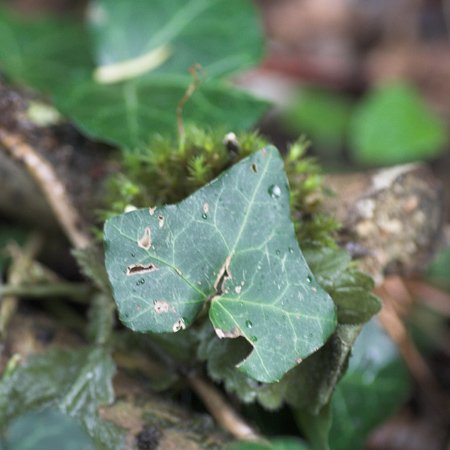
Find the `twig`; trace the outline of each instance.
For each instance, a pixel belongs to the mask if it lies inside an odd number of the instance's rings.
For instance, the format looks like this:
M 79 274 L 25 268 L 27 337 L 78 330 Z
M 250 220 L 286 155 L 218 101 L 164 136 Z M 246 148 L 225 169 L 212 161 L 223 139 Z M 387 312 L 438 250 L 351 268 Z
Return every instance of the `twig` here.
M 416 381 L 423 391 L 427 393 L 431 399 L 435 402 L 438 407 L 441 407 L 441 399 L 443 398 L 441 394 L 441 389 L 434 376 L 424 359 L 417 349 L 414 343 L 410 337 L 394 306 L 395 301 L 384 286 L 381 286 L 374 291 L 383 299 L 383 308 L 379 315 L 380 320 L 383 326 L 388 333 L 397 344 L 405 362 Z
M 206 71 L 200 64 L 196 63 L 189 68 L 190 72 L 194 79 L 183 96 L 180 100 L 177 106 L 176 112 L 179 143 L 180 152 L 183 154 L 184 152 L 185 138 L 185 134 L 183 121 L 182 116 L 182 110 L 184 106 L 189 99 L 195 91 L 198 86 L 203 82 L 207 75 Z M 203 75 L 203 78 L 200 78 L 197 71 L 201 71 Z
M 9 155 L 17 161 L 21 162 L 26 168 L 40 188 L 67 236 L 75 248 L 84 248 L 91 245 L 91 240 L 89 236 L 78 228 L 81 221 L 79 215 L 67 196 L 65 187 L 58 178 L 50 164 L 19 136 L 0 129 L 0 147 Z
M 419 297 L 421 302 L 430 308 L 450 319 L 450 296 L 449 294 L 427 284 L 419 280 L 415 280 L 411 279 L 405 281 L 406 286 L 413 292 L 416 297 Z
M 187 377 L 190 385 L 203 402 L 208 410 L 218 423 L 237 439 L 248 441 L 261 441 L 262 439 L 237 413 L 214 386 L 198 376 Z

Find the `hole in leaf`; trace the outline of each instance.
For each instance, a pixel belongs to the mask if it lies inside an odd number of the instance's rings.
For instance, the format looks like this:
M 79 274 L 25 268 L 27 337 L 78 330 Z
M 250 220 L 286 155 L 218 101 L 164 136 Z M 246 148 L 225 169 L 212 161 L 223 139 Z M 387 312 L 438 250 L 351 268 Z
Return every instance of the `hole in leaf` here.
M 170 309 L 171 304 L 165 301 L 154 301 L 154 311 L 158 314 L 164 313 L 168 313 Z
M 150 227 L 146 227 L 143 235 L 137 242 L 139 247 L 144 248 L 142 249 L 148 250 L 150 247 L 152 242 L 151 235 Z
M 258 171 L 256 163 L 252 163 L 251 166 L 251 168 L 254 173 L 258 173 Z
M 241 331 L 238 326 L 233 326 L 230 331 L 224 331 L 223 329 L 219 328 L 215 328 L 215 331 L 217 335 L 220 339 L 225 338 L 236 338 L 240 336 L 241 336 Z
M 226 281 L 232 278 L 231 272 L 229 270 L 229 266 L 233 255 L 231 253 L 226 259 L 219 272 L 216 281 L 214 285 L 214 288 L 217 294 L 220 295 L 224 293 L 224 285 Z
M 181 318 L 179 318 L 174 324 L 172 328 L 173 333 L 174 332 L 178 332 L 178 331 L 186 329 L 186 326 L 184 320 Z
M 147 264 L 143 264 L 139 263 L 140 264 L 133 264 L 128 266 L 127 269 L 127 276 L 138 274 L 141 274 L 156 271 L 161 269 L 152 263 Z

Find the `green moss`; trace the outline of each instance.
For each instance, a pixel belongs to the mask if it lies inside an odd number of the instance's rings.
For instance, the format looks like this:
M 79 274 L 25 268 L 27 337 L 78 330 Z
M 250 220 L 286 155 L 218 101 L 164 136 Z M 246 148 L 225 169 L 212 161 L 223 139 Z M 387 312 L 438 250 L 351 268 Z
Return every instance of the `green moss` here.
M 187 127 L 184 147 L 181 152 L 176 140 L 157 135 L 150 144 L 122 153 L 121 172 L 110 177 L 107 184 L 106 207 L 101 213 L 102 220 L 121 213 L 130 208 L 139 208 L 179 202 L 215 178 L 223 171 L 244 158 L 268 144 L 267 140 L 256 132 L 243 132 L 234 138 L 229 135 L 226 139 L 224 130 L 206 130 L 195 127 Z M 294 224 L 299 241 L 311 240 L 326 246 L 335 247 L 335 235 L 339 224 L 322 210 L 322 201 L 325 194 L 320 168 L 315 159 L 305 156 L 309 144 L 305 139 L 300 139 L 290 147 L 285 157 L 285 166 L 291 189 L 291 207 Z

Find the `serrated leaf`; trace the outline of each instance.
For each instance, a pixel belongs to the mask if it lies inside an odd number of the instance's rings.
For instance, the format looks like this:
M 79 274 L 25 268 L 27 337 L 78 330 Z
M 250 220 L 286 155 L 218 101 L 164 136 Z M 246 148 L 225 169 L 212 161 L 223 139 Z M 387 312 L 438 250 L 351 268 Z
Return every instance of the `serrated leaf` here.
M 96 409 L 102 404 L 112 403 L 113 397 L 111 379 L 114 372 L 114 365 L 110 357 L 103 349 L 94 347 L 78 350 L 51 350 L 44 354 L 30 357 L 25 363 L 0 382 L 0 423 L 6 425 L 8 421 L 17 416 L 32 409 L 45 408 L 56 406 L 64 413 L 80 422 L 91 438 L 102 448 L 118 450 L 123 448 L 122 432 L 117 426 L 100 418 Z
M 371 317 L 380 312 L 382 305 L 379 298 L 362 288 L 358 287 L 343 287 L 337 289 L 332 293 L 332 297 L 337 307 L 338 313 L 338 322 L 341 324 L 362 324 L 370 320 Z
M 351 259 L 350 255 L 343 250 L 326 248 L 313 244 L 305 244 L 303 247 L 303 253 L 307 262 L 318 282 L 331 296 L 337 308 L 338 314 L 338 323 L 344 325 L 361 325 L 367 322 L 370 318 L 381 310 L 381 301 L 374 295 L 369 292 L 374 288 L 373 279 L 368 275 L 362 272 L 350 269 L 349 266 Z
M 73 249 L 71 252 L 78 264 L 83 274 L 90 279 L 91 279 L 97 288 L 106 293 L 110 293 L 110 286 L 107 273 L 104 264 L 104 256 L 97 247 L 87 247 L 82 249 Z
M 305 243 L 302 247 L 303 254 L 309 266 L 317 279 L 336 280 L 349 265 L 351 261 L 351 257 L 347 252 L 343 250 L 324 247 L 315 244 Z
M 263 382 L 276 381 L 304 358 L 321 347 L 335 328 L 336 320 L 334 304 L 328 295 L 315 280 L 302 255 L 296 239 L 289 209 L 289 190 L 281 156 L 274 147 L 267 147 L 245 159 L 179 204 L 162 207 L 138 210 L 115 217 L 105 223 L 106 265 L 121 319 L 129 328 L 143 332 L 168 332 L 177 331 L 191 324 L 206 302 L 210 301 L 209 315 L 219 337 L 244 337 L 254 348 L 251 354 L 239 364 L 239 370 L 250 377 Z

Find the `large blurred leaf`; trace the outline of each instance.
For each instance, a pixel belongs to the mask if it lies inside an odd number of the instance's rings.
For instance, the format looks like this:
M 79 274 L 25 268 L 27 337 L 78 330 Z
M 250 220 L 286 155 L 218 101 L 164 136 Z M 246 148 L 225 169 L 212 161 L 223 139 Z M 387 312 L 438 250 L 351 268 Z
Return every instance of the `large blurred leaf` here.
M 193 64 L 201 64 L 206 71 L 208 79 L 204 85 L 198 88 L 184 109 L 184 119 L 198 124 L 215 126 L 220 125 L 235 131 L 251 127 L 265 110 L 267 104 L 231 87 L 215 78 L 249 67 L 259 61 L 263 48 L 261 28 L 256 15 L 254 5 L 248 1 L 233 2 L 202 0 L 155 0 L 148 2 L 133 0 L 114 2 L 107 0 L 97 0 L 92 3 L 90 21 L 97 62 L 101 70 L 105 70 L 104 65 L 119 64 L 105 69 L 119 83 L 102 84 L 92 79 L 77 80 L 76 85 L 60 92 L 56 98 L 58 106 L 78 120 L 84 131 L 93 136 L 101 136 L 108 141 L 131 147 L 147 142 L 152 133 L 176 133 L 176 107 L 192 81 L 189 69 Z M 150 71 L 143 59 L 148 58 L 156 64 Z M 130 62 L 132 69 L 117 77 Z
M 94 69 L 94 63 L 89 50 L 89 40 L 87 32 L 82 24 L 67 20 L 52 18 L 44 18 L 36 20 L 24 20 L 4 7 L 0 4 L 0 61 L 1 67 L 9 77 L 17 82 L 25 83 L 37 89 L 47 92 L 51 92 L 57 87 L 64 83 L 77 72 L 86 72 Z
M 123 448 L 123 442 L 121 430 L 111 423 L 103 420 L 98 416 L 97 410 L 100 405 L 110 403 L 114 400 L 111 381 L 114 371 L 114 366 L 110 357 L 103 349 L 94 347 L 77 350 L 53 350 L 43 354 L 30 357 L 26 362 L 0 381 L 0 422 L 4 427 L 12 419 L 33 409 L 56 407 L 61 411 L 81 423 L 88 434 L 100 448 L 118 450 Z
M 281 158 L 275 147 L 268 147 L 241 161 L 215 180 L 179 204 L 153 209 L 142 209 L 118 216 L 106 222 L 105 231 L 106 265 L 121 319 L 129 327 L 140 332 L 166 332 L 177 331 L 191 324 L 207 301 L 211 302 L 209 314 L 218 336 L 229 338 L 244 337 L 255 349 L 239 366 L 239 370 L 258 381 L 271 382 L 279 380 L 284 373 L 322 345 L 335 328 L 335 311 L 333 301 L 317 284 L 303 258 L 296 239 L 289 209 L 289 189 Z
M 49 409 L 44 411 L 30 412 L 22 415 L 13 421 L 7 429 L 3 448 L 0 446 L 2 450 L 81 450 L 95 450 L 97 448 L 86 433 L 75 420 L 62 413 L 56 409 Z
M 193 80 L 188 68 L 195 64 L 202 64 L 207 73 L 206 82 L 198 88 L 184 110 L 184 119 L 200 126 L 216 125 L 237 131 L 253 126 L 268 105 L 235 88 L 218 78 L 248 67 L 258 61 L 263 51 L 262 31 L 253 3 L 248 0 L 236 2 L 201 0 L 154 0 L 148 3 L 137 0 L 116 1 L 98 0 L 93 3 L 88 16 L 91 34 L 87 34 L 81 25 L 54 19 L 26 21 L 0 10 L 0 62 L 8 76 L 51 94 L 60 110 L 78 122 L 79 127 L 90 136 L 129 148 L 148 142 L 151 134 L 176 134 L 176 120 L 175 113 L 179 102 Z M 97 57 L 98 71 L 94 71 L 93 54 Z M 113 78 L 99 76 L 105 69 Z
M 445 148 L 448 138 L 445 126 L 429 109 L 417 91 L 407 84 L 398 82 L 380 86 L 369 93 L 354 110 L 350 131 L 353 155 L 361 163 L 371 165 L 390 165 L 404 163 L 416 160 L 430 159 L 436 156 Z
M 411 387 L 406 370 L 395 345 L 373 320 L 363 328 L 354 346 L 347 373 L 336 388 L 331 405 L 333 420 L 329 438 L 331 449 L 336 450 L 358 450 L 364 448 L 364 442 L 369 432 L 380 423 L 388 418 L 406 399 L 410 391 Z
M 187 73 L 192 64 L 197 63 L 202 65 L 210 77 L 216 77 L 247 68 L 255 63 L 262 54 L 263 47 L 261 26 L 252 2 L 245 0 L 237 2 L 202 0 L 153 0 L 149 2 L 134 0 L 115 2 L 108 0 L 94 0 L 91 4 L 89 17 L 95 46 L 96 59 L 99 66 L 121 63 L 140 57 L 162 47 L 167 47 L 168 55 L 151 73 L 142 72 L 148 76 L 160 73 Z
M 150 77 L 142 77 L 114 84 L 101 84 L 90 78 L 81 79 L 69 86 L 62 87 L 55 95 L 55 101 L 60 110 L 75 119 L 84 133 L 94 138 L 98 137 L 113 144 L 117 144 L 130 148 L 147 142 L 153 134 L 176 134 L 176 111 L 178 103 L 193 80 L 188 71 L 183 74 L 155 74 Z M 221 80 L 208 79 L 195 92 L 182 111 L 185 122 L 193 122 L 199 126 L 219 126 L 237 131 L 250 128 L 267 108 L 267 104 L 259 100 Z

